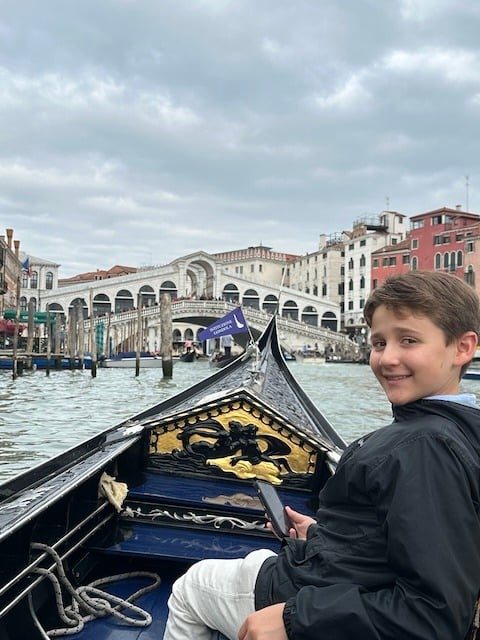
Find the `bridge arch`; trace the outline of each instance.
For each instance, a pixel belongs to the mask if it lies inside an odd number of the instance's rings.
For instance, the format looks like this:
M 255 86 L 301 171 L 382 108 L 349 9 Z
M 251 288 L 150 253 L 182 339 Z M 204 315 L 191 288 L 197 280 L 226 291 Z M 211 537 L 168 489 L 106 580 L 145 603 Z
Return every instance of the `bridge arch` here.
M 115 313 L 119 313 L 125 311 L 131 310 L 135 307 L 133 293 L 127 289 L 122 289 L 117 292 L 115 299 Z
M 333 331 L 338 331 L 338 320 L 334 313 L 330 311 L 326 311 L 322 316 L 321 321 L 321 327 L 329 328 Z
M 238 288 L 235 284 L 229 283 L 224 286 L 223 291 L 223 298 L 228 302 L 234 303 L 238 303 L 240 296 Z
M 141 302 L 141 306 L 144 307 L 154 306 L 156 302 L 156 298 L 154 290 L 152 286 L 148 285 L 142 285 L 139 290 L 139 293 Z
M 309 305 L 309 306 L 304 307 L 303 312 L 302 310 L 301 320 L 307 324 L 313 326 L 318 326 L 318 312 L 313 306 Z
M 69 306 L 69 314 L 73 313 L 73 311 L 79 308 L 83 309 L 82 310 L 82 315 L 83 319 L 87 319 L 89 314 L 88 310 L 88 306 L 84 298 L 76 297 L 71 302 Z
M 273 315 L 276 311 L 278 307 L 278 299 L 276 295 L 272 294 L 266 295 L 262 304 L 262 310 Z
M 247 289 L 244 293 L 242 297 L 242 305 L 246 307 L 250 307 L 256 309 L 260 309 L 260 299 L 257 291 L 253 289 Z
M 173 299 L 178 298 L 178 291 L 177 287 L 174 282 L 168 280 L 163 282 L 160 286 L 159 293 L 159 297 L 161 298 L 163 294 L 168 294 Z
M 192 296 L 203 299 L 213 298 L 215 294 L 214 290 L 215 280 L 215 273 L 216 269 L 215 262 L 210 259 L 205 255 L 197 255 L 187 260 L 186 269 L 186 275 L 190 282 L 190 288 Z
M 93 316 L 100 316 L 105 315 L 111 311 L 111 302 L 109 296 L 103 293 L 98 293 L 100 294 L 95 295 L 93 299 Z
M 298 320 L 298 306 L 296 302 L 292 300 L 287 300 L 283 306 L 282 313 L 282 317 L 287 318 L 294 320 Z

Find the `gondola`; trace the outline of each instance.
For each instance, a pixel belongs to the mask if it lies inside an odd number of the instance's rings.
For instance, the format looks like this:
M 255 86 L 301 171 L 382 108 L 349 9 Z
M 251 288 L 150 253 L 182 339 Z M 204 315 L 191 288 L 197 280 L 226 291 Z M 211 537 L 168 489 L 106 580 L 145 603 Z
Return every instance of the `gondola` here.
M 183 362 L 192 362 L 196 359 L 197 355 L 195 350 L 191 349 L 184 352 L 180 355 L 180 361 Z
M 252 481 L 259 477 L 275 485 L 283 501 L 302 512 L 314 512 L 319 491 L 331 474 L 346 444 L 300 387 L 283 359 L 274 316 L 259 340 L 251 343 L 244 354 L 192 387 L 0 485 L 0 639 L 5 640 L 32 640 L 48 638 L 59 629 L 77 630 L 72 637 L 79 640 L 157 640 L 163 637 L 168 597 L 173 580 L 193 562 L 206 557 L 239 557 L 260 546 L 278 550 L 280 543 L 268 528 Z

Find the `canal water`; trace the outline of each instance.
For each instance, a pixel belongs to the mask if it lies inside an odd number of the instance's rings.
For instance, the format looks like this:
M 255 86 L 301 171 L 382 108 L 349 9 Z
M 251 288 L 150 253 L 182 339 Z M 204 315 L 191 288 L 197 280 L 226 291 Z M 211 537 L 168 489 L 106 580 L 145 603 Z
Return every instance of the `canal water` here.
M 89 371 L 52 371 L 48 377 L 44 371 L 28 372 L 14 381 L 9 371 L 0 371 L 0 483 L 64 450 L 177 393 L 212 373 L 207 360 L 190 363 L 175 362 L 172 380 L 163 380 L 161 369 L 143 369 L 137 378 L 134 369 L 99 369 L 94 379 Z M 294 375 L 310 397 L 340 434 L 348 442 L 391 421 L 390 407 L 368 365 L 346 364 L 330 364 L 310 362 L 292 362 L 289 366 Z M 464 380 L 462 390 L 474 393 L 480 388 L 477 381 Z

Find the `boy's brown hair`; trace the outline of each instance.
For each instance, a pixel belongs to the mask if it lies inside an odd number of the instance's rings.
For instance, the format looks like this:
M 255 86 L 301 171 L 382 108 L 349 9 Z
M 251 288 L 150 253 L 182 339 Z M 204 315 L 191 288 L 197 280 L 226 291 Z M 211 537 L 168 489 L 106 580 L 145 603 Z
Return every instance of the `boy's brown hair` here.
M 468 331 L 472 331 L 479 335 L 480 327 L 480 302 L 475 290 L 458 277 L 444 272 L 436 271 L 411 271 L 404 274 L 389 277 L 378 289 L 373 290 L 368 299 L 364 308 L 364 315 L 367 325 L 371 327 L 374 311 L 381 305 L 398 312 L 406 311 L 421 314 L 426 316 L 444 332 L 447 346 Z

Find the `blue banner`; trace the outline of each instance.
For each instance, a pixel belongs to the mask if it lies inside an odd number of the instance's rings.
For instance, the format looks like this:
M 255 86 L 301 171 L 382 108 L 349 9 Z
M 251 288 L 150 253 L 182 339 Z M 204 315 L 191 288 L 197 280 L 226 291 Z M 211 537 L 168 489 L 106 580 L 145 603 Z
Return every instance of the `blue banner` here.
M 212 338 L 219 338 L 225 335 L 232 334 L 243 333 L 248 331 L 247 323 L 241 308 L 236 308 L 217 320 L 198 334 L 199 340 L 204 340 Z

